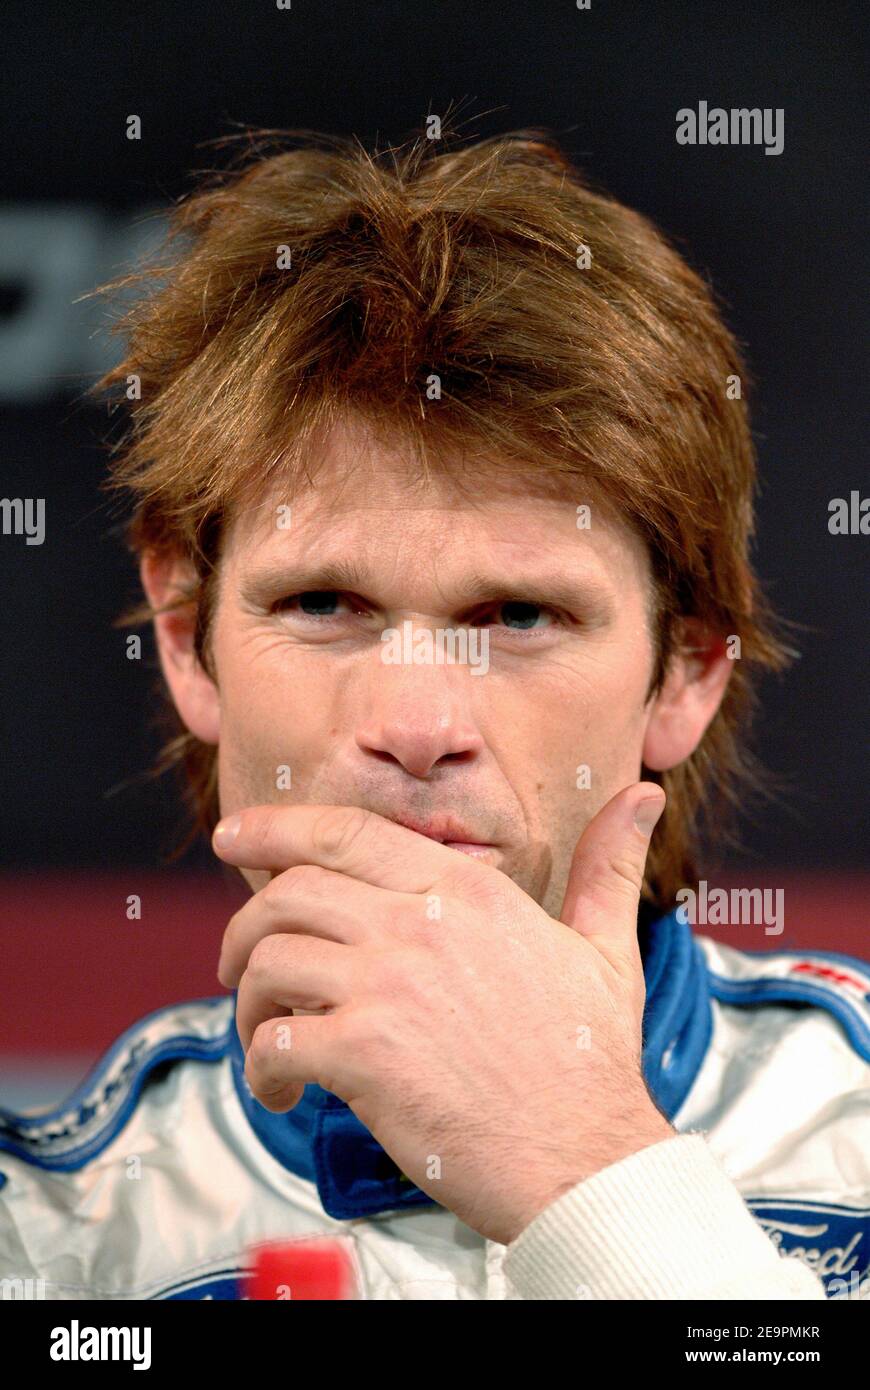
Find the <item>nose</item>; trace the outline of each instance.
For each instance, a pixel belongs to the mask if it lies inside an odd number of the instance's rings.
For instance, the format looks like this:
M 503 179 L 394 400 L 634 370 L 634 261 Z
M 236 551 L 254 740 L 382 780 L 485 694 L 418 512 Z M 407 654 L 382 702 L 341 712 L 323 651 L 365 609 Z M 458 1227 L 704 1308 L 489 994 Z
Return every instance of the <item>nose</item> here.
M 484 741 L 470 715 L 466 683 L 470 672 L 461 668 L 429 666 L 391 666 L 380 663 L 372 679 L 369 708 L 356 729 L 356 745 L 368 757 L 397 764 L 411 776 L 425 778 L 441 765 L 473 761 L 484 746 Z

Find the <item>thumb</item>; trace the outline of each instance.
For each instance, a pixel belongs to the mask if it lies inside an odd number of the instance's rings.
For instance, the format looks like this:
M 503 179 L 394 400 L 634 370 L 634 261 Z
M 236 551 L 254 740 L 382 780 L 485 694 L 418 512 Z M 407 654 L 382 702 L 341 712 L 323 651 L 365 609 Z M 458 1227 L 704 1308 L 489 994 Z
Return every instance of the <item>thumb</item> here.
M 582 934 L 607 956 L 609 947 L 616 947 L 618 956 L 625 961 L 624 946 L 634 947 L 637 937 L 637 912 L 651 835 L 664 809 L 666 798 L 664 790 L 655 783 L 641 782 L 620 791 L 595 816 L 579 839 L 573 857 L 560 918 L 563 923 Z

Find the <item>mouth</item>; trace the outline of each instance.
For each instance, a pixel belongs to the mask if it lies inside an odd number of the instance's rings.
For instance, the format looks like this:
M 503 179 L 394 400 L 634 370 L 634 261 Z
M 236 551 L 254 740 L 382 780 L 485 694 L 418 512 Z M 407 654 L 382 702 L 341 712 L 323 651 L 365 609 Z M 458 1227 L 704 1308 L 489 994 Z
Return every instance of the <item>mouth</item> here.
M 434 819 L 425 822 L 403 817 L 388 817 L 395 823 L 471 857 L 484 858 L 495 852 L 495 846 L 490 843 L 476 840 L 468 830 L 448 818 Z

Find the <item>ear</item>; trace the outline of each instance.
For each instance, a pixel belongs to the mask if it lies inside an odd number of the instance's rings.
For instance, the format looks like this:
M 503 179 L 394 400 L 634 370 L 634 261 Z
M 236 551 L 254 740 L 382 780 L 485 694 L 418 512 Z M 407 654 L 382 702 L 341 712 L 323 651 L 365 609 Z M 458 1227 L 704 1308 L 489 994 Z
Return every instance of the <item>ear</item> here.
M 150 604 L 156 611 L 154 629 L 162 670 L 178 713 L 189 731 L 204 743 L 218 744 L 220 707 L 217 687 L 200 662 L 195 649 L 196 605 L 192 602 L 162 611 L 183 593 L 188 592 L 195 576 L 191 565 L 179 557 L 147 552 L 140 562 L 140 578 Z
M 666 771 L 686 760 L 696 749 L 720 705 L 733 668 L 733 660 L 729 657 L 725 637 L 713 631 L 698 620 L 689 618 L 682 621 L 679 647 L 672 657 L 662 688 L 653 699 L 645 735 L 642 757 L 643 765 L 653 771 Z

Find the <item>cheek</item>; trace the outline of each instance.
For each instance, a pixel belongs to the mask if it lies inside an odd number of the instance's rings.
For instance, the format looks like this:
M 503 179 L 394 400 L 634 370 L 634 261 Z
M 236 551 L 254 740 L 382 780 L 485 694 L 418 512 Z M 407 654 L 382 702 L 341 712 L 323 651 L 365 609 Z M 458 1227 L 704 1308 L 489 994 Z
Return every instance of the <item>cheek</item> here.
M 517 880 L 552 916 L 558 917 L 575 847 L 586 826 L 615 794 L 640 778 L 646 716 L 643 702 L 646 686 L 629 670 L 612 679 L 599 669 L 596 675 L 573 682 L 570 692 L 564 689 L 558 705 L 550 704 L 550 714 L 535 721 L 542 734 L 528 745 L 522 756 L 530 758 L 527 783 L 531 796 L 530 823 L 536 827 L 538 837 L 550 847 L 548 879 L 542 890 L 534 879 L 521 873 Z M 551 716 L 554 709 L 559 711 L 557 719 Z
M 286 764 L 292 768 L 299 736 L 292 683 L 274 662 L 270 663 L 266 653 L 224 631 L 214 645 L 221 713 L 221 735 L 219 747 L 219 766 L 221 801 L 236 806 L 274 799 L 280 767 Z
M 566 829 L 571 840 L 613 795 L 639 778 L 647 716 L 644 698 L 646 691 L 646 672 L 630 661 L 619 663 L 603 660 L 589 661 L 573 680 L 564 683 L 558 701 L 539 711 L 533 727 L 541 731 L 527 746 L 533 769 L 541 771 L 537 779 L 539 804 L 550 825 Z
M 269 634 L 233 634 L 227 627 L 216 633 L 214 651 L 220 696 L 221 732 L 219 747 L 219 778 L 222 809 L 285 800 L 289 794 L 296 800 L 309 784 L 330 741 L 332 702 L 328 662 L 287 653 L 287 645 Z
M 603 778 L 638 765 L 647 719 L 645 700 L 647 687 L 646 650 L 642 647 L 643 657 L 638 661 L 612 659 L 615 653 L 596 652 L 580 663 L 570 677 L 546 691 L 527 713 L 527 728 L 535 727 L 534 750 L 549 764 L 556 764 L 563 768 L 586 763 L 593 774 Z

